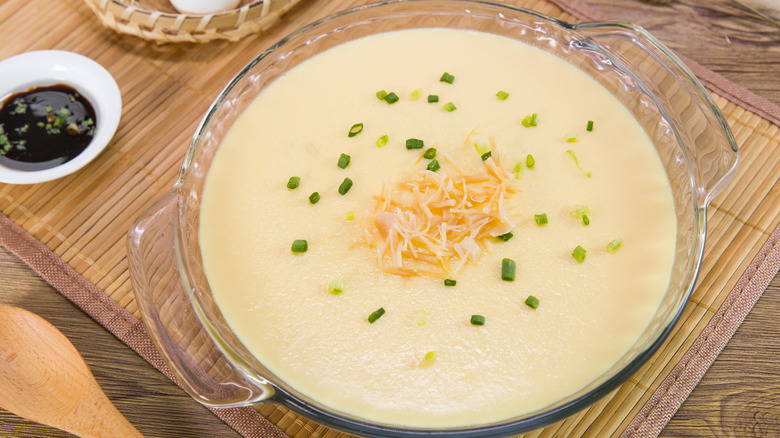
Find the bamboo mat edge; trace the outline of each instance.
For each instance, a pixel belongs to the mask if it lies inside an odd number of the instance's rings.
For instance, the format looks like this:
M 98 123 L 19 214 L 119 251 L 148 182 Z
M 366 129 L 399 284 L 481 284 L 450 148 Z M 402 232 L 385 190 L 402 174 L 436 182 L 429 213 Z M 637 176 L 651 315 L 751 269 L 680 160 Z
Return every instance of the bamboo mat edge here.
M 132 347 L 140 342 L 149 342 L 148 336 L 144 341 L 145 330 L 136 318 L 130 315 L 131 319 L 128 320 L 131 327 L 136 327 L 126 333 L 118 328 L 116 333 L 111 327 L 112 319 L 107 317 L 102 317 L 99 319 L 95 315 L 105 312 L 105 308 L 99 307 L 95 309 L 95 303 L 89 300 L 101 300 L 106 301 L 100 306 L 115 306 L 122 310 L 122 312 L 128 313 L 125 307 L 127 303 L 119 302 L 115 301 L 112 292 L 116 292 L 118 287 L 121 289 L 129 287 L 129 279 L 120 275 L 111 278 L 113 271 L 109 271 L 102 273 L 109 277 L 109 282 L 97 282 L 97 286 L 88 280 L 86 274 L 73 269 L 74 264 L 83 271 L 83 266 L 99 265 L 102 260 L 83 260 L 84 254 L 80 251 L 76 245 L 71 246 L 66 237 L 62 236 L 57 229 L 50 230 L 50 236 L 43 243 L 34 237 L 36 228 L 41 226 L 41 222 L 36 222 L 35 216 L 25 216 L 17 211 L 12 220 L 8 220 L 6 216 L 0 217 L 0 233 L 4 232 L 10 224 L 22 231 L 26 237 L 20 247 L 18 242 L 15 244 L 10 244 L 0 237 L 0 243 L 7 248 L 32 267 L 37 263 L 48 260 L 49 262 L 53 261 L 62 265 L 63 269 L 70 270 L 66 277 L 67 282 L 74 282 L 85 290 L 95 290 L 101 293 L 97 295 L 91 295 L 84 298 L 77 298 L 80 300 L 87 299 L 76 304 L 107 328 L 124 342 Z M 644 418 L 638 414 L 644 413 L 646 409 L 650 409 L 648 418 L 656 419 L 661 418 L 658 413 L 668 413 L 668 411 L 659 410 L 659 407 L 668 407 L 668 399 L 659 398 L 662 392 L 663 385 L 649 388 L 642 386 L 640 381 L 635 379 L 633 383 L 635 387 L 630 391 L 620 392 L 616 391 L 614 394 L 607 397 L 597 403 L 592 407 L 581 413 L 564 421 L 562 425 L 554 432 L 552 429 L 535 431 L 527 434 L 529 438 L 533 436 L 558 436 L 558 433 L 563 432 L 582 435 L 586 434 L 598 436 L 598 431 L 593 431 L 598 428 L 615 428 L 614 423 L 618 423 L 617 431 L 622 427 L 626 427 L 626 431 L 635 430 L 626 424 L 629 419 L 632 425 L 640 418 Z M 759 271 L 753 271 L 747 270 L 743 273 L 739 271 L 737 277 L 733 280 L 737 284 L 732 288 L 728 289 L 730 293 L 720 295 L 728 295 L 722 300 L 728 303 L 730 299 L 737 295 L 744 297 L 753 296 L 749 294 L 745 294 L 745 289 L 740 289 L 739 286 L 746 282 L 756 286 L 762 277 L 761 275 L 767 275 L 767 271 L 771 271 L 771 265 L 768 269 L 766 264 L 762 264 Z M 639 408 L 635 408 L 626 418 L 620 419 L 615 415 L 608 419 L 608 424 L 596 426 L 592 425 L 592 420 L 594 420 L 605 411 L 608 411 L 610 407 L 628 398 L 632 404 L 635 403 L 643 408 L 641 412 L 636 412 Z M 282 419 L 274 422 L 290 433 L 291 429 L 287 429 L 287 425 L 292 422 L 301 422 L 295 416 L 285 409 L 277 409 L 273 411 L 274 417 L 278 419 L 278 415 L 284 415 Z M 709 304 L 701 308 L 697 307 L 691 310 L 692 314 L 691 319 L 692 323 L 697 323 L 705 320 L 709 315 Z M 771 237 L 762 245 L 762 249 L 752 258 L 751 262 L 755 264 L 761 254 L 766 253 L 766 248 L 773 248 L 768 252 L 777 252 L 777 241 Z M 49 279 L 54 274 L 45 272 L 47 265 L 37 265 L 40 269 L 39 274 L 57 289 L 62 291 L 61 287 L 65 287 L 61 283 L 59 287 Z M 577 0 L 570 1 L 564 0 L 545 0 L 558 5 L 567 10 L 567 6 L 570 7 L 579 3 Z M 755 298 L 741 316 L 738 321 L 734 330 L 738 327 L 744 317 L 766 287 L 765 284 L 754 297 Z M 689 344 L 684 344 L 673 354 L 682 356 L 682 353 L 688 353 L 694 350 L 694 346 Z M 718 324 L 725 323 L 726 319 L 712 316 L 709 320 L 708 328 L 714 324 L 717 327 L 725 327 Z M 715 352 L 712 361 L 716 357 L 722 346 L 718 349 L 710 347 L 709 353 Z M 663 426 L 655 432 L 651 430 L 649 435 L 634 435 L 637 436 L 656 436 Z M 699 342 L 704 336 L 706 330 L 694 339 L 694 342 Z M 735 95 L 724 92 L 723 95 L 734 101 Z M 740 107 L 749 109 L 756 113 L 754 106 L 745 105 Z M 175 168 L 178 164 L 178 159 L 171 160 L 169 156 L 168 161 L 172 161 Z M 637 427 L 636 430 L 647 431 L 647 426 Z M 763 261 L 780 259 L 780 255 L 769 259 L 765 258 Z M 777 235 L 780 227 L 776 227 L 772 236 Z M 16 199 L 15 202 L 19 202 L 19 207 L 24 207 L 21 200 Z M 666 379 L 664 383 L 671 378 L 674 373 L 673 371 Z M 700 375 L 693 383 L 692 388 L 701 377 Z M 230 420 L 224 420 L 234 428 L 237 427 L 230 423 Z M 14 222 L 21 223 L 24 227 L 19 227 Z M 669 419 L 676 410 L 676 406 L 669 416 Z M 155 173 L 151 170 L 143 169 L 151 174 Z M 732 336 L 728 335 L 722 345 Z M 727 308 L 727 305 L 722 305 L 721 310 Z M 767 117 L 762 117 L 767 120 L 772 121 L 772 119 Z M 8 246 L 15 246 L 16 251 Z M 716 210 L 720 211 L 722 209 L 716 206 Z M 717 302 L 711 304 L 716 308 Z M 751 224 L 751 228 L 759 228 Z M 682 361 L 674 363 L 678 366 Z M 544 12 L 554 14 L 545 10 L 541 10 Z M 52 252 L 52 246 L 57 250 Z M 690 379 L 690 374 L 684 377 Z M 591 421 L 585 421 L 582 419 L 591 419 Z M 723 212 L 728 214 L 724 207 Z M 684 397 L 678 402 L 681 404 Z M 721 298 L 719 294 L 715 299 Z M 778 123 L 775 118 L 774 124 Z M 28 242 L 26 238 L 32 239 Z M 667 402 L 667 404 L 659 403 L 661 402 Z M 711 85 L 710 80 L 707 85 Z M 651 424 L 646 422 L 641 424 Z M 705 374 L 702 370 L 701 375 Z M 745 222 L 744 225 L 750 225 Z M 693 332 L 691 335 L 696 336 Z M 759 112 L 759 116 L 763 115 Z M 54 258 L 47 258 L 50 256 Z

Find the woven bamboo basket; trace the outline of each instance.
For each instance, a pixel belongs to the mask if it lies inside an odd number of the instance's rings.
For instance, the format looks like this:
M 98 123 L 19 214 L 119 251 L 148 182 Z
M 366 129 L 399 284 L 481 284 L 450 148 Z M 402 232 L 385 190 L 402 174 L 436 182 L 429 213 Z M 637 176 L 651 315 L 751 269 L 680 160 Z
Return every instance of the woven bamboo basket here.
M 125 34 L 129 34 L 148 40 L 163 42 L 194 42 L 203 43 L 219 39 L 235 41 L 253 33 L 262 32 L 280 16 L 301 0 L 263 0 L 259 1 L 243 0 L 238 8 L 223 12 L 203 15 L 191 15 L 178 13 L 167 0 L 84 0 L 99 18 L 104 26 Z

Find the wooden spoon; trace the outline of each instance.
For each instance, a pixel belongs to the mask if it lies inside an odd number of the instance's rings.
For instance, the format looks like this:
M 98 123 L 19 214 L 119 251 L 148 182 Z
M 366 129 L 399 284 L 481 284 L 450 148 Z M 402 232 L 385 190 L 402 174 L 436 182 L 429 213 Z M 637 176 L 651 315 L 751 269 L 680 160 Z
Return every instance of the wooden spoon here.
M 78 351 L 60 331 L 43 318 L 23 309 L 0 305 L 0 407 L 30 420 L 55 427 L 83 437 L 143 437 L 140 433 L 128 422 L 106 397 Z

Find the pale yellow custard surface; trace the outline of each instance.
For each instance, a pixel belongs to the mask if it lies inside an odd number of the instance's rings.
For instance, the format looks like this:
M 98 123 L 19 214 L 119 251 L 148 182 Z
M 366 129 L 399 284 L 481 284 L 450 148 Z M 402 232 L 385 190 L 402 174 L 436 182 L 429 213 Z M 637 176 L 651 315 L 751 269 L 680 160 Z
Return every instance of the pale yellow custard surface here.
M 565 61 L 509 38 L 468 31 L 427 29 L 385 33 L 340 45 L 300 65 L 262 91 L 229 131 L 209 170 L 202 200 L 200 244 L 207 277 L 216 301 L 233 330 L 258 359 L 293 388 L 331 408 L 375 422 L 415 427 L 447 427 L 490 423 L 538 410 L 579 390 L 614 364 L 646 327 L 668 285 L 674 251 L 676 226 L 672 195 L 664 169 L 647 135 L 624 107 L 598 83 Z M 380 269 L 375 253 L 364 241 L 359 220 L 370 214 L 383 186 L 425 168 L 429 161 L 420 157 L 429 146 L 438 148 L 439 173 L 478 170 L 484 165 L 469 136 L 495 140 L 494 150 L 509 173 L 522 162 L 516 192 L 507 202 L 515 226 L 511 240 L 487 239 L 481 256 L 455 273 L 456 287 L 446 287 L 440 277 L 390 275 Z M 512 258 L 517 265 L 515 282 L 501 280 L 501 259 Z M 570 214 L 579 203 L 590 208 L 589 226 Z M 391 105 L 375 97 L 379 89 L 397 93 L 401 100 Z M 290 247 L 295 239 L 307 239 L 308 252 L 295 254 Z M 343 280 L 345 292 L 335 295 L 327 290 L 333 279 Z M 406 150 L 407 138 L 423 139 L 425 149 Z M 588 251 L 582 264 L 571 256 L 578 244 Z M 524 116 L 538 113 L 538 126 L 523 127 Z M 346 176 L 355 183 L 344 196 L 337 191 Z M 381 306 L 387 312 L 371 325 L 366 318 Z M 605 245 L 619 237 L 625 241 L 615 252 L 608 252 Z M 292 191 L 285 186 L 291 176 L 301 177 L 300 186 Z M 342 152 L 352 157 L 345 170 L 336 166 Z M 541 300 L 536 310 L 523 303 L 530 294 Z M 472 314 L 485 316 L 485 324 L 477 327 L 469 322 Z M 545 212 L 550 223 L 538 226 L 533 215 Z M 350 139 L 346 133 L 359 122 L 364 130 Z M 452 84 L 439 81 L 445 71 L 455 76 Z M 437 354 L 433 363 L 420 363 L 431 350 Z M 315 190 L 322 198 L 314 205 L 308 199 Z M 536 160 L 533 169 L 525 166 L 528 153 Z M 450 113 L 441 108 L 450 101 L 458 108 Z M 390 140 L 381 148 L 375 142 L 385 134 Z M 427 103 L 428 94 L 439 95 L 439 103 Z M 506 101 L 496 98 L 500 89 L 510 94 Z M 587 120 L 594 120 L 593 132 L 586 131 Z M 577 134 L 574 142 L 566 142 L 567 133 Z

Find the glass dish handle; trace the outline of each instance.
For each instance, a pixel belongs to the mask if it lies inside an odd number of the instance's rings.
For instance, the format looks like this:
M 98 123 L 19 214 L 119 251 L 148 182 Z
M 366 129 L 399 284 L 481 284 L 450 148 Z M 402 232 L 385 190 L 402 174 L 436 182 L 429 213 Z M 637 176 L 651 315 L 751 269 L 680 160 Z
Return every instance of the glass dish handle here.
M 154 343 L 181 386 L 197 401 L 210 407 L 227 407 L 244 406 L 268 399 L 274 394 L 274 389 L 268 382 L 249 377 L 231 364 L 206 332 L 183 286 L 175 249 L 178 216 L 179 196 L 175 190 L 167 194 L 148 209 L 131 226 L 128 238 L 128 258 L 134 285 L 134 292 L 146 326 Z
M 682 152 L 688 159 L 695 179 L 697 207 L 706 208 L 712 198 L 722 191 L 735 172 L 738 160 L 738 148 L 732 133 L 723 115 L 712 97 L 686 65 L 662 43 L 641 27 L 623 22 L 604 21 L 581 23 L 573 26 L 574 30 L 587 39 L 573 43 L 588 46 L 587 37 L 604 48 L 602 62 L 611 64 L 624 72 L 632 71 L 636 78 L 655 95 L 668 111 L 664 116 L 678 127 L 677 134 L 682 147 Z

